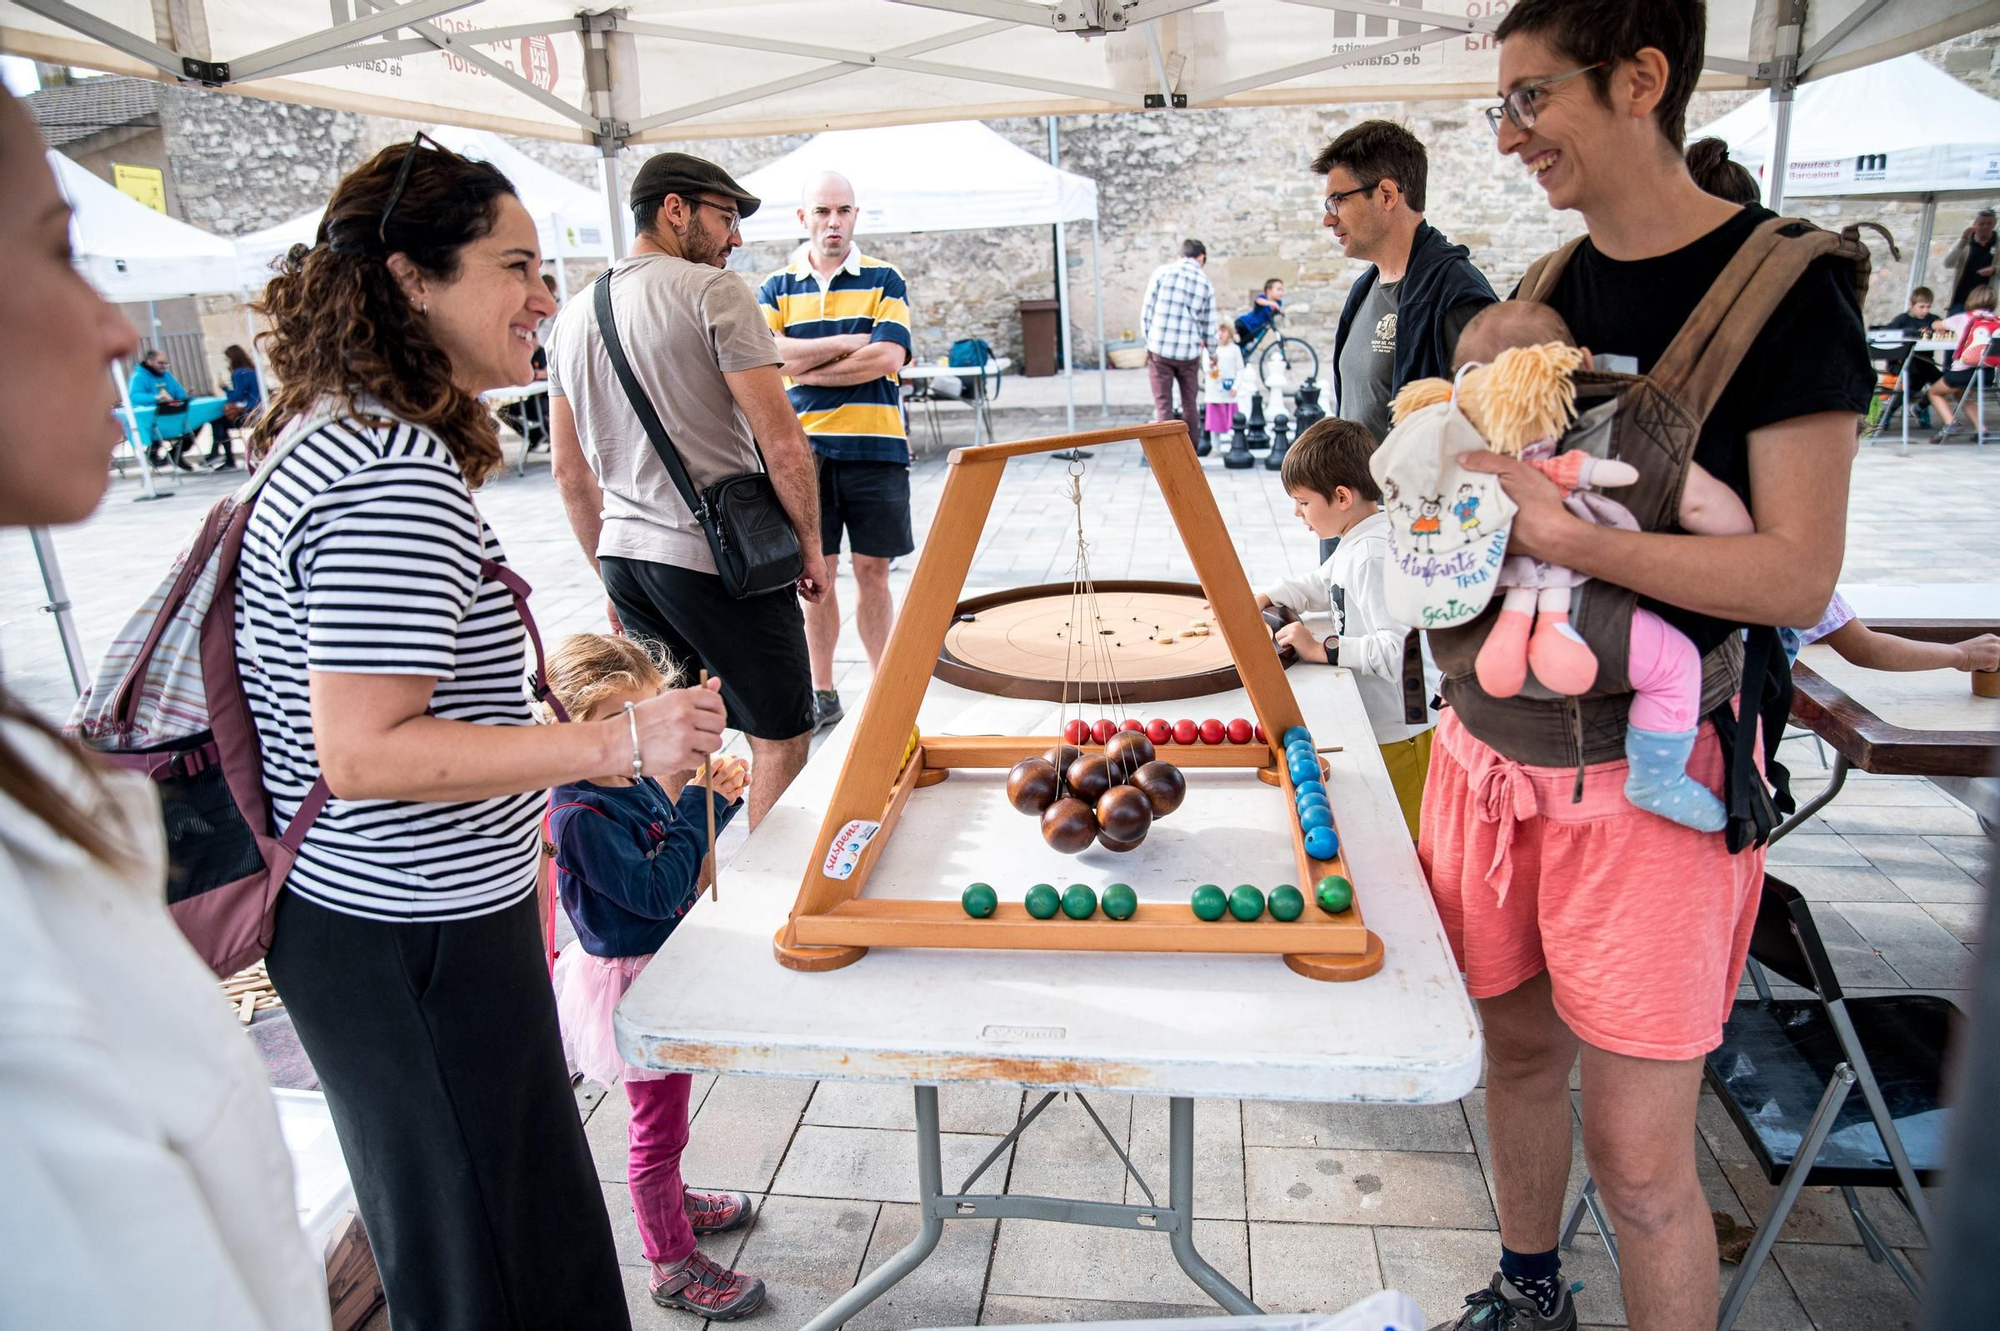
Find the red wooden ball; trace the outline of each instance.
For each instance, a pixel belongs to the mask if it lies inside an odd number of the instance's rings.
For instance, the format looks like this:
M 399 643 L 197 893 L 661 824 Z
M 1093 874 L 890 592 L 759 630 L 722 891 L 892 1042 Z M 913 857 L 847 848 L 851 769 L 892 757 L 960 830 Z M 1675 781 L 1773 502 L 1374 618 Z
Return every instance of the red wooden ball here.
M 1081 750 L 1069 744 L 1059 744 L 1044 752 L 1042 757 L 1061 773 L 1082 754 Z
M 1006 786 L 1008 799 L 1015 809 L 1024 814 L 1039 815 L 1056 799 L 1058 788 L 1058 773 L 1054 765 L 1043 758 L 1031 757 L 1020 761 L 1009 772 Z
M 1099 719 L 1091 729 L 1091 738 L 1099 745 L 1105 744 L 1119 731 L 1116 723 L 1109 719 Z
M 1129 785 L 1145 794 L 1155 817 L 1164 817 L 1179 807 L 1185 797 L 1186 787 L 1185 777 L 1177 766 L 1165 761 L 1154 761 L 1141 766 L 1129 779 Z
M 1199 728 L 1193 720 L 1183 719 L 1174 724 L 1172 732 L 1173 741 L 1178 744 L 1186 745 L 1196 743 L 1199 738 Z
M 1223 723 L 1217 719 L 1207 719 L 1202 722 L 1199 729 L 1200 738 L 1203 743 L 1210 744 L 1219 744 L 1223 742 L 1226 732 Z
M 1066 779 L 1069 790 L 1077 798 L 1092 806 L 1113 784 L 1110 765 L 1103 754 L 1087 752 L 1071 763 L 1066 772 Z
M 1060 853 L 1075 854 L 1087 848 L 1098 835 L 1098 827 L 1092 807 L 1080 800 L 1070 796 L 1055 801 L 1042 813 L 1040 826 L 1045 841 Z
M 1252 723 L 1248 719 L 1238 718 L 1229 721 L 1226 726 L 1226 735 L 1229 742 L 1235 744 L 1242 744 L 1250 741 L 1253 733 Z
M 1145 727 L 1145 732 L 1150 740 L 1157 745 L 1168 743 L 1173 739 L 1174 729 L 1172 723 L 1163 719 L 1157 718 L 1148 722 Z
M 1128 717 L 1120 726 L 1120 730 L 1126 732 L 1138 732 L 1143 733 L 1145 726 L 1139 721 Z
M 1126 853 L 1135 849 L 1143 843 L 1144 837 L 1130 841 L 1117 841 L 1105 836 L 1100 832 L 1097 838 L 1097 844 L 1105 849 L 1118 853 Z
M 1064 738 L 1071 744 L 1082 744 L 1090 742 L 1091 736 L 1091 728 L 1089 723 L 1081 719 L 1075 719 L 1067 723 L 1063 732 Z
M 1112 787 L 1096 802 L 1096 817 L 1102 836 L 1112 841 L 1135 843 L 1143 839 L 1150 827 L 1153 815 L 1149 797 L 1131 785 L 1117 785 Z
M 1156 753 L 1153 744 L 1144 734 L 1135 732 L 1121 732 L 1107 744 L 1104 753 L 1112 768 L 1115 782 L 1125 780 L 1140 767 L 1156 758 Z
M 1256 724 L 1253 728 L 1254 737 L 1257 743 L 1264 743 L 1268 742 L 1266 733 L 1261 724 Z

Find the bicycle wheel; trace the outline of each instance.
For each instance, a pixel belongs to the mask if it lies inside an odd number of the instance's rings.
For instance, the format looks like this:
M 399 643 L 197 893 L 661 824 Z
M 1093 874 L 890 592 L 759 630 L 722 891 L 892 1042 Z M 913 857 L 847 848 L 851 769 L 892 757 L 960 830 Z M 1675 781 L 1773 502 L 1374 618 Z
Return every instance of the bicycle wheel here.
M 1291 336 L 1281 336 L 1264 349 L 1258 357 L 1257 364 L 1260 382 L 1266 384 L 1273 382 L 1273 370 L 1280 370 L 1283 382 L 1288 389 L 1294 389 L 1305 380 L 1318 378 L 1319 362 L 1316 352 L 1305 339 Z

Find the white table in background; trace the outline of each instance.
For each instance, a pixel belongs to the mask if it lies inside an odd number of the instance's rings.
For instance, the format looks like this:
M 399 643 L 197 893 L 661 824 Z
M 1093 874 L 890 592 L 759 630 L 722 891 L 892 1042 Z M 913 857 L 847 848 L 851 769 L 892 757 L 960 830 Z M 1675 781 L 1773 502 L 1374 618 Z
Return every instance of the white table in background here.
M 988 405 L 1004 372 L 1012 367 L 1011 357 L 999 356 L 988 361 L 981 367 L 939 365 L 913 362 L 898 372 L 900 379 L 915 389 L 909 401 L 929 403 L 934 411 L 934 402 L 964 400 L 951 398 L 939 399 L 931 393 L 931 382 L 941 376 L 955 377 L 975 385 L 975 394 L 968 402 L 974 417 L 973 447 L 980 445 L 982 428 L 988 443 L 993 437 Z M 934 440 L 936 433 L 935 417 L 931 416 Z
M 487 390 L 480 394 L 481 401 L 496 410 L 500 407 L 517 403 L 527 403 L 539 396 L 545 400 L 532 408 L 539 410 L 539 422 L 528 422 L 528 428 L 522 432 L 522 448 L 515 464 L 516 475 L 525 475 L 526 459 L 535 442 L 533 433 L 537 426 L 546 439 L 549 428 L 546 400 L 548 385 L 545 379 L 523 384 Z
M 1908 349 L 1899 366 L 1896 389 L 1900 401 L 1901 429 L 1900 456 L 1907 456 L 1909 445 L 1909 421 L 1913 406 L 1908 389 L 1910 360 L 1918 353 L 1943 351 L 1947 355 L 1942 368 L 1949 368 L 1950 354 L 1956 348 L 1956 339 L 1951 337 L 1924 337 L 1907 343 Z M 1886 345 L 1870 343 L 1878 349 Z
M 721 875 L 721 900 L 693 911 L 618 1008 L 619 1049 L 640 1066 L 913 1085 L 923 1229 L 915 1240 L 809 1323 L 807 1331 L 831 1331 L 921 1263 L 935 1246 L 947 1218 L 1029 1218 L 1166 1232 L 1182 1269 L 1233 1314 L 1258 1310 L 1195 1250 L 1193 1235 L 1193 1102 L 1196 1097 L 1420 1104 L 1456 1101 L 1477 1083 L 1482 1040 L 1350 674 L 1303 665 L 1288 672 L 1307 724 L 1321 744 L 1337 743 L 1327 786 L 1365 919 L 1386 946 L 1383 970 L 1360 982 L 1305 980 L 1275 956 L 875 949 L 853 966 L 812 975 L 780 968 L 771 946 L 795 899 L 825 805 L 858 723 L 853 715 L 831 736 Z M 1295 878 L 1284 799 L 1247 770 L 1199 772 L 1183 805 L 1131 853 L 1058 856 L 1004 799 L 1004 772 L 955 771 L 943 784 L 914 793 L 872 874 L 870 894 L 954 900 L 968 882 L 985 880 L 1016 901 L 1032 882 L 1131 882 L 1145 900 L 1184 900 L 1197 883 L 1274 885 Z M 1010 1195 L 947 1191 L 941 1175 L 937 1085 L 995 1082 L 1048 1092 L 1109 1092 L 1170 1098 L 1169 1186 L 1165 1205 L 1136 1206 Z M 987 697 L 932 680 L 919 720 L 933 734 L 1056 734 L 1056 704 Z M 1241 690 L 1136 709 L 1134 714 L 1227 718 L 1250 712 Z

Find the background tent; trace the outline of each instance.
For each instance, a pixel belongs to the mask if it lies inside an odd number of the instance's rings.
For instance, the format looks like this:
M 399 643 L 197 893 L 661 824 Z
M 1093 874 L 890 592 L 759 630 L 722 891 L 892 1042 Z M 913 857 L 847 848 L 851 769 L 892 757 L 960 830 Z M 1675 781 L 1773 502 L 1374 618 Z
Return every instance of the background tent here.
M 535 222 L 544 258 L 580 257 L 602 259 L 614 253 L 610 217 L 602 195 L 535 161 L 492 132 L 432 125 L 426 130 L 436 141 L 465 156 L 490 162 L 508 176 Z M 270 276 L 270 265 L 296 243 L 313 244 L 323 209 L 316 209 L 272 226 L 234 238 L 241 285 L 246 290 L 259 291 Z M 557 271 L 559 283 L 567 285 L 560 266 Z
M 1096 235 L 1097 183 L 1037 158 L 977 121 L 826 132 L 741 180 L 743 187 L 767 202 L 741 225 L 745 241 L 782 240 L 804 237 L 795 210 L 806 183 L 824 171 L 837 171 L 853 184 L 859 213 L 857 236 L 933 231 L 976 230 L 1088 220 L 1093 224 L 1093 273 L 1099 324 L 1100 396 L 1104 399 L 1101 272 Z M 1066 272 L 1061 272 L 1058 287 L 1068 405 L 1073 426 L 1071 314 Z M 1066 247 L 1058 236 L 1059 261 L 1066 270 Z
M 106 299 L 118 303 L 135 303 L 239 290 L 235 252 L 231 243 L 139 203 L 61 153 L 50 151 L 46 156 L 61 191 L 72 207 L 71 237 L 76 266 Z

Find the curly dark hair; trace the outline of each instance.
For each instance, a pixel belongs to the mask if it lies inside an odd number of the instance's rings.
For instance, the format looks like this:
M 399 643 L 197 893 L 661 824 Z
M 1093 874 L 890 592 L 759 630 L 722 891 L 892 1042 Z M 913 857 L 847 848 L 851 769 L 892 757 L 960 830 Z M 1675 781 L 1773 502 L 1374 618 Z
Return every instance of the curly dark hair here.
M 272 325 L 259 339 L 279 387 L 250 439 L 250 456 L 260 458 L 287 423 L 330 395 L 358 414 L 357 398 L 373 398 L 397 418 L 435 433 L 475 487 L 502 465 L 496 422 L 482 402 L 453 383 L 451 361 L 403 292 L 385 261 L 400 252 L 428 277 L 448 282 L 457 276 L 464 247 L 492 232 L 500 197 L 517 193 L 499 169 L 441 148 L 400 145 L 383 150 L 344 177 L 333 192 L 312 247 L 294 245 L 254 306 Z M 405 184 L 390 206 L 407 157 L 413 155 Z

